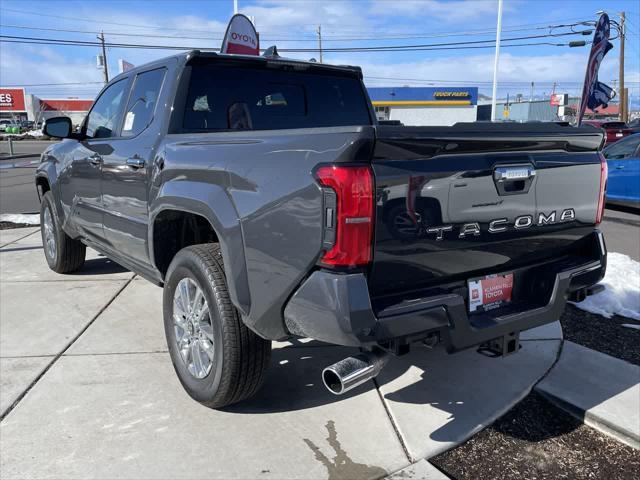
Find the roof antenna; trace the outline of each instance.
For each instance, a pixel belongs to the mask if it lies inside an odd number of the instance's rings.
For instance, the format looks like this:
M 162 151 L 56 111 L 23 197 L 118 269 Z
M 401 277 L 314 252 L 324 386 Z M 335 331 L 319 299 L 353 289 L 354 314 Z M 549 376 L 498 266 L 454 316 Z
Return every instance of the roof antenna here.
M 269 47 L 264 51 L 263 56 L 266 57 L 280 57 L 280 55 L 278 53 L 276 45 L 274 45 Z

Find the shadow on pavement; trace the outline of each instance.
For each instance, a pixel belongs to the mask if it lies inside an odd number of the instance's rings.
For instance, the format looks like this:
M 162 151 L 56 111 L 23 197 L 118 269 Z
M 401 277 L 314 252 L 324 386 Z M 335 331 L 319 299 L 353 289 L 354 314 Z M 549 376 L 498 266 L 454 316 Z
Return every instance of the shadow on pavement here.
M 319 342 L 304 343 L 305 348 L 289 347 L 273 349 L 268 375 L 265 383 L 257 395 L 248 400 L 223 409 L 227 412 L 241 414 L 268 414 L 303 410 L 337 402 L 341 402 L 375 388 L 374 382 L 370 381 L 341 396 L 334 395 L 328 391 L 322 383 L 321 374 L 323 369 L 327 366 L 357 352 L 355 348 L 333 346 L 324 348 Z
M 100 255 L 99 258 L 90 259 L 86 260 L 83 267 L 78 271 L 65 275 L 72 276 L 95 275 L 105 274 L 106 275 L 128 272 L 129 270 L 106 257 Z

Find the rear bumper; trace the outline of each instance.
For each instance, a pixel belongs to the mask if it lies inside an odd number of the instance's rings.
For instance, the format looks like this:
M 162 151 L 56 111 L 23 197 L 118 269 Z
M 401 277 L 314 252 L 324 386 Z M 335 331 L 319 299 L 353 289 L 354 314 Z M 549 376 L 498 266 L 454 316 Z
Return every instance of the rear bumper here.
M 563 311 L 569 295 L 597 283 L 604 275 L 606 267 L 606 249 L 602 235 L 598 230 L 593 235 L 593 255 L 582 262 L 570 264 L 560 261 L 516 270 L 516 275 L 535 268 L 544 269 L 544 282 L 549 286 L 541 286 L 544 299 L 542 304 L 533 304 L 505 313 L 467 315 L 466 289 L 453 289 L 450 293 L 407 300 L 375 312 L 372 306 L 365 275 L 361 273 L 353 274 L 340 274 L 324 271 L 316 271 L 306 280 L 291 298 L 284 310 L 285 323 L 290 333 L 340 345 L 355 346 L 383 345 L 394 339 L 420 339 L 436 331 L 449 352 L 459 351 L 514 332 L 520 332 L 558 320 Z

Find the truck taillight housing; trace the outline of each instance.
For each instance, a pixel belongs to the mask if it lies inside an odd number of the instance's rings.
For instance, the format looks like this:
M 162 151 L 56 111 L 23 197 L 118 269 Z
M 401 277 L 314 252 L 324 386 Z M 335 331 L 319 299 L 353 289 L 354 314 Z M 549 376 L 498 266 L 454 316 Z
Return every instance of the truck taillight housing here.
M 374 187 L 373 174 L 369 166 L 333 166 L 322 166 L 316 170 L 315 175 L 322 186 L 331 189 L 335 196 L 335 200 L 330 207 L 325 207 L 325 227 L 335 229 L 333 245 L 325 251 L 320 261 L 322 265 L 330 267 L 353 267 L 367 265 L 372 259 L 372 250 L 374 219 Z
M 600 153 L 601 166 L 600 171 L 600 187 L 599 192 L 598 207 L 596 217 L 596 224 L 600 224 L 603 218 L 605 206 L 605 199 L 606 187 L 608 176 L 608 167 L 607 162 L 605 157 Z

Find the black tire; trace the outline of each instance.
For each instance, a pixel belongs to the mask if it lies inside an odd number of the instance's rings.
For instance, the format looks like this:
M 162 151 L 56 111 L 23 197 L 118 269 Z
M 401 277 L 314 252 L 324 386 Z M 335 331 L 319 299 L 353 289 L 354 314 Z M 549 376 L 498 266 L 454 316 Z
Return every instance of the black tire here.
M 49 191 L 44 194 L 41 202 L 40 215 L 41 234 L 42 238 L 45 257 L 50 268 L 54 271 L 61 274 L 74 272 L 78 270 L 84 265 L 86 253 L 86 246 L 79 240 L 75 240 L 68 236 L 61 227 L 61 223 L 55 207 L 52 193 Z M 45 232 L 45 217 L 47 210 L 50 216 L 52 225 L 52 231 L 55 242 L 52 253 L 49 248 Z
M 192 398 L 206 406 L 213 408 L 221 408 L 244 400 L 254 395 L 262 385 L 271 356 L 271 342 L 260 337 L 248 328 L 243 322 L 237 310 L 231 302 L 228 290 L 221 252 L 218 244 L 203 244 L 187 247 L 178 252 L 169 267 L 165 280 L 163 296 L 163 310 L 165 331 L 168 347 L 173 365 L 179 379 L 186 391 Z M 176 328 L 173 319 L 175 291 L 180 281 L 186 278 L 193 280 L 201 289 L 209 307 L 209 316 L 213 333 L 213 361 L 208 374 L 202 378 L 197 378 L 190 372 L 178 349 Z

